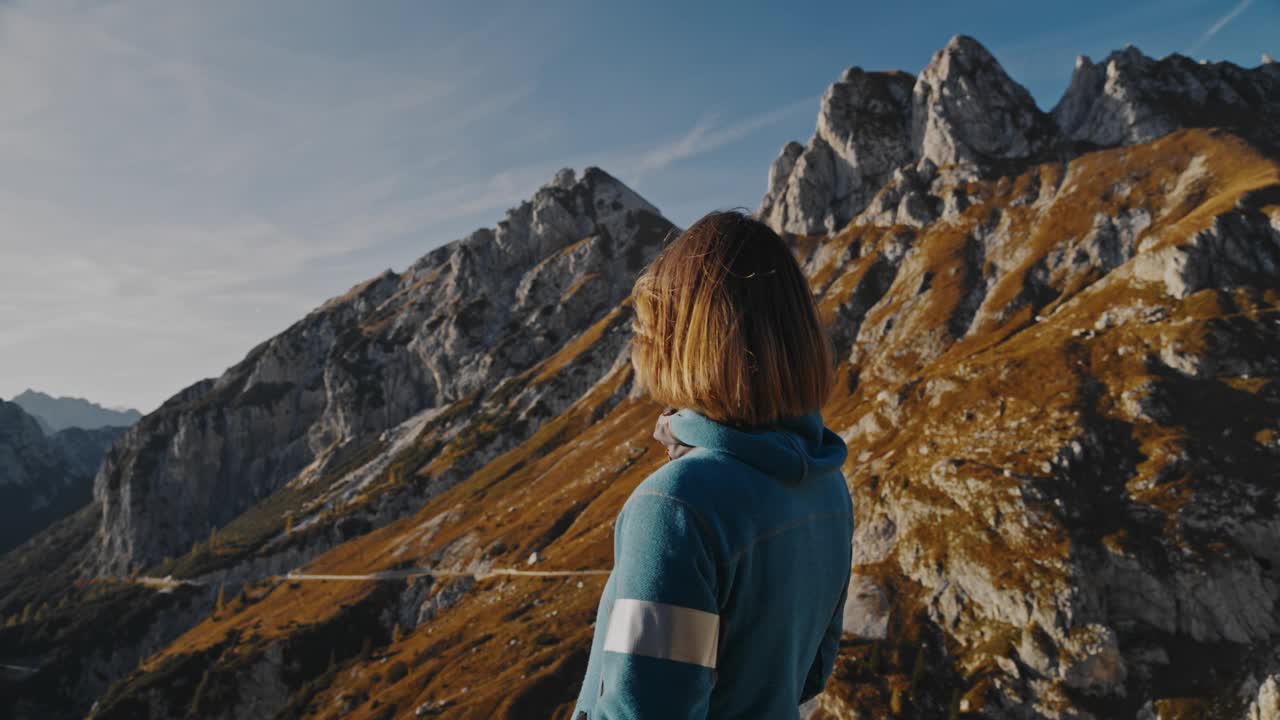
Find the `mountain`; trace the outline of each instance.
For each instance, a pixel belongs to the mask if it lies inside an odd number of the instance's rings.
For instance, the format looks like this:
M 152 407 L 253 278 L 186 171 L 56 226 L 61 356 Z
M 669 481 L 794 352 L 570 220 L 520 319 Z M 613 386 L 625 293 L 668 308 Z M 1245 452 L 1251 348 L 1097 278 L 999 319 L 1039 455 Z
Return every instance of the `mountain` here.
M 583 398 L 623 356 L 627 315 L 621 307 L 636 274 L 674 228 L 655 208 L 602 170 L 588 167 L 581 175 L 565 169 L 497 224 L 430 252 L 401 273 L 387 272 L 322 305 L 278 336 L 261 344 L 221 377 L 193 384 L 132 427 L 115 443 L 96 475 L 93 506 L 50 533 L 0 574 L 0 606 L 6 613 L 55 601 L 63 586 L 87 579 L 102 590 L 54 637 L 21 642 L 25 654 L 41 656 L 49 678 L 74 678 L 76 711 L 81 712 L 114 680 L 209 611 L 216 586 L 234 586 L 297 566 L 322 552 L 413 511 L 496 456 L 533 437 L 543 424 Z M 137 584 L 101 581 L 138 572 L 175 575 L 193 583 L 161 598 L 150 608 L 136 596 Z M 140 610 L 161 621 L 119 628 L 109 644 L 95 634 L 95 619 Z M 50 690 L 55 707 L 31 705 L 34 714 L 65 712 L 66 701 Z M 46 567 L 39 584 L 26 580 L 22 568 Z M 605 410 L 620 398 L 591 398 Z M 58 552 L 65 543 L 85 543 L 73 552 Z
M 17 404 L 0 400 L 0 556 L 57 520 L 89 503 L 92 492 L 92 479 L 99 462 L 111 443 L 124 428 L 65 429 L 47 436 L 38 419 L 27 413 Z
M 53 397 L 44 393 L 28 389 L 13 398 L 11 402 L 20 406 L 28 413 L 37 419 L 47 434 L 70 428 L 93 429 L 107 427 L 127 427 L 138 421 L 143 415 L 138 411 L 133 409 L 117 409 L 107 408 L 80 398 L 64 397 Z
M 787 145 L 773 165 L 760 215 L 786 235 L 812 284 L 838 350 L 840 381 L 823 415 L 847 442 L 857 532 L 844 638 L 832 678 L 805 718 L 901 717 L 1086 718 L 1280 718 L 1280 384 L 1280 154 L 1273 143 L 1275 70 L 1147 58 L 1127 49 L 1076 80 L 1053 112 L 1043 113 L 976 40 L 958 35 L 916 75 L 847 69 L 823 96 L 813 139 Z M 433 251 L 402 273 L 386 273 L 321 306 L 219 378 L 194 384 L 119 437 L 96 474 L 93 505 L 35 537 L 0 565 L 0 663 L 34 669 L 0 681 L 0 691 L 17 717 L 169 718 L 332 717 L 566 718 L 580 687 L 599 595 L 612 561 L 612 521 L 632 488 L 667 458 L 651 434 L 660 408 L 635 387 L 629 359 L 631 281 L 674 228 L 650 205 L 600 170 L 560 174 L 496 226 Z
M 600 169 L 588 168 L 581 178 L 566 169 L 496 225 L 432 251 L 401 273 L 387 272 L 330 301 L 250 353 L 221 377 L 188 387 L 130 429 L 108 455 L 95 481 L 95 499 L 102 505 L 101 543 L 95 574 L 126 574 L 187 550 L 269 496 L 285 504 L 321 547 L 403 514 L 496 453 L 519 444 L 599 378 L 611 357 L 574 367 L 574 377 L 554 382 L 526 372 L 606 316 L 619 323 L 615 308 L 629 292 L 632 279 L 672 227 L 651 205 Z M 426 477 L 390 467 L 395 455 L 411 450 L 423 457 L 452 446 L 466 448 Z M 475 415 L 501 400 L 503 413 L 482 426 Z M 321 514 L 340 511 L 345 521 L 334 527 Z M 269 533 L 245 542 L 267 542 Z

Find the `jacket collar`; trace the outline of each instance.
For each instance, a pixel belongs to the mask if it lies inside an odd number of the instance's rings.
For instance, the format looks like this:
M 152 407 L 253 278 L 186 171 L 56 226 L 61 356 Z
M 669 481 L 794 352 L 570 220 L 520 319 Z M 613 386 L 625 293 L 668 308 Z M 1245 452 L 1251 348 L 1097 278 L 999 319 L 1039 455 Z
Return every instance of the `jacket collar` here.
M 847 456 L 847 447 L 842 438 L 824 425 L 821 414 L 816 411 L 807 414 L 782 418 L 776 426 L 762 430 L 748 431 L 715 421 L 690 408 L 666 408 L 659 417 L 653 435 L 666 446 L 670 458 L 678 458 L 698 447 L 718 450 L 731 454 L 773 476 L 789 482 L 802 482 L 805 478 L 830 472 L 841 467 Z

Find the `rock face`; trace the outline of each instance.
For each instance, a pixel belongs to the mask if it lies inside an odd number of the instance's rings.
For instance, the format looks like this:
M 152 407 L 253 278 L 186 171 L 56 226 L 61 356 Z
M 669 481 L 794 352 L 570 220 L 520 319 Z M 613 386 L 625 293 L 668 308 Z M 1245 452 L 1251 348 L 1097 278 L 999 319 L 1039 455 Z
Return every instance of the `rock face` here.
M 911 118 L 911 146 L 914 157 L 938 166 L 966 163 L 981 165 L 995 161 L 1023 159 L 1041 155 L 1057 141 L 1057 132 L 1051 119 L 1038 109 L 1029 92 L 1009 77 L 991 54 L 975 40 L 966 36 L 956 36 L 942 49 L 938 51 L 916 80 L 912 93 Z
M 1045 153 L 1058 139 L 1052 120 L 1038 109 L 1026 89 L 1011 80 L 988 51 L 975 40 L 961 34 L 936 53 L 918 78 L 902 72 L 869 73 L 852 67 L 823 95 L 816 132 L 805 147 L 790 142 L 771 166 L 768 189 L 757 215 L 781 233 L 810 234 L 837 232 L 864 209 L 896 170 L 919 163 L 924 174 L 941 165 L 1023 159 Z
M 892 171 L 911 159 L 907 121 L 913 79 L 903 72 L 867 73 L 852 67 L 823 95 L 816 133 L 805 146 L 790 142 L 771 166 L 768 190 L 758 214 L 776 229 L 800 234 L 833 232 L 844 226 L 871 198 Z
M 1259 686 L 1250 703 L 1244 720 L 1280 720 L 1280 674 L 1268 676 Z
M 871 73 L 853 67 L 823 95 L 816 132 L 806 146 L 788 142 L 771 167 L 766 193 L 757 214 L 777 231 L 805 235 L 837 232 L 874 203 L 875 221 L 920 226 L 924 205 L 913 197 L 899 219 L 898 205 L 906 195 L 875 196 L 890 180 L 901 187 L 901 174 L 913 166 L 917 175 L 931 179 L 937 169 L 976 177 L 997 166 L 1069 155 L 1068 142 L 1083 143 L 1087 148 L 1145 143 L 1184 127 L 1228 127 L 1247 137 L 1280 148 L 1280 131 L 1264 118 L 1280 115 L 1280 67 L 1270 62 L 1248 70 L 1227 62 L 1201 64 L 1177 54 L 1156 61 L 1132 47 L 1112 53 L 1099 65 L 1079 57 L 1070 86 L 1049 115 L 1040 110 L 1026 89 L 1008 76 L 993 56 L 975 39 L 960 34 L 939 50 L 916 78 L 901 72 Z
M 66 429 L 46 436 L 37 419 L 24 411 L 18 404 L 0 401 L 0 554 L 8 551 L 51 523 L 87 504 L 90 500 L 93 475 L 105 452 L 124 428 Z
M 142 417 L 141 413 L 134 409 L 120 410 L 109 409 L 80 398 L 62 397 L 53 397 L 47 394 L 28 389 L 13 398 L 12 402 L 22 407 L 25 411 L 39 420 L 45 431 L 50 433 L 72 427 L 87 429 L 94 429 L 104 427 L 127 427 Z
M 822 289 L 825 311 L 853 335 L 846 347 L 857 390 L 834 407 L 855 462 L 849 476 L 858 508 L 854 588 L 864 619 L 851 625 L 866 641 L 943 644 L 963 680 L 958 690 L 991 717 L 1132 717 L 1148 699 L 1156 718 L 1234 693 L 1280 639 L 1279 476 L 1280 398 L 1274 382 L 1280 341 L 1275 287 L 1280 286 L 1280 166 L 1239 139 L 1184 129 L 1150 143 L 1035 166 L 1011 178 L 963 180 L 967 208 L 917 228 L 901 222 L 858 224 L 814 250 L 809 269 Z M 854 669 L 853 678 L 829 703 L 877 717 L 874 707 L 837 698 L 865 697 L 878 676 Z M 1181 674 L 1210 648 L 1234 648 L 1210 673 Z M 949 181 L 940 173 L 929 193 L 946 197 Z M 887 612 L 874 601 L 893 597 Z
M 1067 137 L 1100 146 L 1145 143 L 1183 127 L 1225 127 L 1275 138 L 1272 124 L 1262 119 L 1280 113 L 1280 68 L 1268 62 L 1250 70 L 1225 62 L 1201 64 L 1176 53 L 1156 61 L 1131 46 L 1108 55 L 1102 62 L 1095 64 L 1086 56 L 1079 56 L 1069 87 L 1051 113 Z
M 632 279 L 673 227 L 647 202 L 600 169 L 588 168 L 580 179 L 567 169 L 491 228 L 433 250 L 402 273 L 387 272 L 326 303 L 276 337 L 258 346 L 220 378 L 195 383 L 131 428 L 111 450 L 95 480 L 94 497 L 101 505 L 100 551 L 92 570 L 102 574 L 119 574 L 179 554 L 309 468 L 305 481 L 349 461 L 389 429 L 424 412 L 494 388 L 499 382 L 531 366 L 607 313 L 629 292 Z

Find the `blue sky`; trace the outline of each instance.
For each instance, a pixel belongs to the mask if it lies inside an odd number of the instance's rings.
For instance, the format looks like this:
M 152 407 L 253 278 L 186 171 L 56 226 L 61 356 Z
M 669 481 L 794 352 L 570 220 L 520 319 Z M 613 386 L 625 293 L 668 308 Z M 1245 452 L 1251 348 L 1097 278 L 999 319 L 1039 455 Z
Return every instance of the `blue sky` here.
M 638 3 L 326 2 L 45 1 L 0 3 L 0 219 L 0 398 L 28 387 L 148 410 L 193 381 L 217 374 L 325 299 L 386 268 L 401 269 L 432 248 L 494 222 L 562 167 L 601 166 L 639 191 L 681 225 L 716 207 L 757 207 L 772 159 L 785 142 L 811 136 L 822 91 L 848 66 L 917 72 L 954 33 L 973 34 L 1049 110 L 1065 88 L 1078 53 L 1098 59 L 1130 42 L 1156 58 L 1174 51 L 1254 67 L 1264 51 L 1280 57 L 1280 0 L 1032 3 Z

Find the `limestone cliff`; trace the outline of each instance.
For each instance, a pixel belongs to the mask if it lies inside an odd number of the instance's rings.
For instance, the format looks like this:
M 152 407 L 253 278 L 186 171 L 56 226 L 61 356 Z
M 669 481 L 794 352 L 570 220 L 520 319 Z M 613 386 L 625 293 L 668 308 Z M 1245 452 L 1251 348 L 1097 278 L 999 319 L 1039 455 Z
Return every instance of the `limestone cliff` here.
M 1053 109 L 1053 118 L 1068 137 L 1101 146 L 1148 142 L 1182 127 L 1221 127 L 1252 135 L 1261 134 L 1275 140 L 1274 122 L 1268 120 L 1280 112 L 1280 66 L 1268 62 L 1250 70 L 1226 62 L 1200 63 L 1176 53 L 1156 61 L 1130 46 L 1110 54 L 1096 65 L 1086 56 L 1078 57 L 1068 90 Z
M 580 179 L 567 169 L 492 227 L 431 251 L 400 274 L 389 271 L 324 304 L 279 335 L 259 345 L 220 378 L 195 383 L 131 428 L 109 453 L 95 481 L 94 496 L 102 509 L 97 574 L 123 573 L 180 554 L 290 482 L 306 487 L 374 447 L 403 423 L 465 398 L 484 394 L 547 355 L 609 311 L 630 291 L 630 281 L 672 226 L 648 203 L 600 169 L 589 168 Z M 531 421 L 522 432 L 511 426 L 508 441 L 517 443 L 537 426 Z M 555 411 L 530 399 L 527 411 L 544 415 Z

